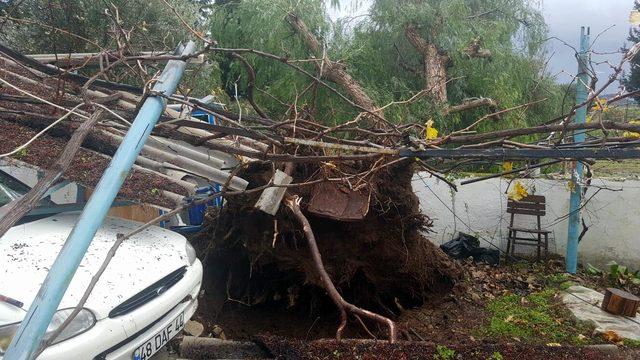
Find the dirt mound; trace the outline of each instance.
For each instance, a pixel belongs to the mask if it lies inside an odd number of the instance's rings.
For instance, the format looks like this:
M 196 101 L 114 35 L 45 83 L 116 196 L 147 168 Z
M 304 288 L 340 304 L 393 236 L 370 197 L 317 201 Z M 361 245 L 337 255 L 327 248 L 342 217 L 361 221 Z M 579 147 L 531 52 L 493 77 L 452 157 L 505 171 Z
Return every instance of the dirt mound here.
M 423 236 L 424 230 L 430 226 L 430 220 L 420 212 L 418 201 L 411 188 L 412 165 L 404 163 L 379 171 L 374 180 L 368 182 L 371 195 L 369 212 L 363 220 L 346 222 L 307 214 L 318 243 L 327 270 L 339 291 L 351 302 L 397 315 L 403 308 L 420 305 L 431 296 L 440 296 L 449 291 L 461 274 L 459 267 Z M 274 218 L 253 208 L 259 194 L 255 193 L 230 198 L 223 209 L 209 214 L 206 221 L 207 229 L 200 241 L 207 243 L 205 288 L 210 296 L 219 297 L 220 307 L 228 298 L 250 305 L 269 303 L 279 303 L 291 307 L 301 304 L 318 304 L 326 299 L 317 274 L 314 269 L 302 230 L 288 209 L 282 207 Z M 255 163 L 251 165 L 240 174 L 253 188 L 266 184 L 272 175 L 271 165 Z M 294 182 L 302 182 L 318 178 L 318 170 L 299 165 L 293 172 Z M 302 208 L 306 208 L 313 186 L 289 189 L 303 199 Z M 364 164 L 352 164 L 353 168 L 365 168 Z

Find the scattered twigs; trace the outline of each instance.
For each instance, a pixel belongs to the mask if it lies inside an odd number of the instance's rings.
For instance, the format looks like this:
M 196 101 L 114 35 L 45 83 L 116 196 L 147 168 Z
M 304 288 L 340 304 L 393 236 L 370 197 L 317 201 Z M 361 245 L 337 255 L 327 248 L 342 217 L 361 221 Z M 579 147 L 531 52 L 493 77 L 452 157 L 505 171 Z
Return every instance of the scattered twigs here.
M 416 159 L 416 162 L 426 171 L 433 176 L 440 180 L 444 182 L 451 188 L 455 191 L 457 192 L 458 190 L 456 185 L 444 176 L 438 173 L 436 170 L 425 163 L 424 160 L 418 159 Z
M 479 124 L 485 120 L 490 118 L 499 116 L 505 113 L 530 106 L 548 100 L 545 98 L 522 104 L 518 105 L 510 108 L 497 111 L 483 116 L 478 119 L 468 126 L 463 129 L 453 132 L 441 139 L 440 143 L 445 142 L 449 138 L 458 134 L 466 132 L 474 128 Z
M 323 286 L 334 303 L 338 307 L 340 314 L 340 324 L 336 333 L 336 340 L 342 340 L 343 332 L 347 324 L 347 313 L 350 312 L 357 316 L 368 318 L 387 327 L 389 331 L 389 342 L 394 343 L 397 339 L 397 330 L 395 322 L 388 318 L 356 306 L 346 301 L 340 294 L 335 287 L 329 275 L 324 267 L 321 255 L 316 242 L 314 233 L 308 220 L 301 210 L 300 205 L 301 198 L 295 196 L 285 200 L 286 206 L 290 208 L 296 218 L 302 226 L 306 237 L 316 270 L 320 276 Z

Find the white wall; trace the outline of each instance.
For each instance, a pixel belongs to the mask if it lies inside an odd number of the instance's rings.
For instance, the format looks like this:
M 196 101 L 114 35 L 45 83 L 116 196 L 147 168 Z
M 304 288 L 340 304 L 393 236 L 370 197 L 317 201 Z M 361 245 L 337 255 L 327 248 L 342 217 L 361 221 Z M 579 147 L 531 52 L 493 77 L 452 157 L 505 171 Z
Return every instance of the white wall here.
M 463 179 L 455 181 L 459 191 L 455 194 L 444 182 L 432 177 L 427 172 L 414 175 L 413 188 L 421 203 L 422 211 L 433 220 L 435 233 L 427 235 L 435 244 L 440 244 L 453 238 L 458 231 L 475 234 L 504 250 L 506 246 L 506 240 L 509 217 L 506 213 L 507 194 L 505 193 L 510 179 L 491 179 L 467 185 L 459 185 Z M 640 180 L 617 181 L 600 179 L 594 179 L 586 195 L 587 199 L 597 191 L 596 187 L 604 187 L 623 191 L 602 190 L 589 201 L 582 212 L 585 221 L 590 228 L 579 245 L 579 261 L 601 266 L 612 260 L 636 269 L 640 269 Z M 569 207 L 569 192 L 566 180 L 532 179 L 521 179 L 522 183 L 528 186 L 535 186 L 536 194 L 545 196 L 547 203 L 547 213 L 541 222 L 543 227 L 553 232 L 553 238 L 550 242 L 550 252 L 564 255 L 566 250 L 567 228 L 567 216 Z M 481 246 L 490 246 L 481 240 Z

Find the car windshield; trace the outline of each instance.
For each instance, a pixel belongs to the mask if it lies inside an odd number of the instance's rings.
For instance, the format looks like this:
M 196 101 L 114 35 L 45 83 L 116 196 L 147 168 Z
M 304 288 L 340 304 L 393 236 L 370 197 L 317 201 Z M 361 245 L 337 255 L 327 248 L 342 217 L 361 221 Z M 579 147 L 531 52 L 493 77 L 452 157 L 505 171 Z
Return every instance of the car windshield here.
M 27 193 L 30 189 L 30 187 L 3 171 L 0 171 L 0 207 L 4 206 L 13 201 L 21 197 Z M 54 203 L 49 199 L 44 197 L 38 204 L 38 206 L 52 205 Z

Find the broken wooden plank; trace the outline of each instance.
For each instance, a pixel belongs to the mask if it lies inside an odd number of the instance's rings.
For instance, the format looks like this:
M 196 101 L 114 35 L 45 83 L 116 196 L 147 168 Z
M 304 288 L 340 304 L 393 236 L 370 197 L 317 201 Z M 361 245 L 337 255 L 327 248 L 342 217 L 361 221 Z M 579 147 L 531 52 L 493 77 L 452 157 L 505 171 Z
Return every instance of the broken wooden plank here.
M 307 211 L 316 215 L 342 221 L 354 221 L 363 219 L 368 214 L 370 199 L 370 192 L 368 188 L 355 191 L 335 183 L 327 181 L 318 184 L 314 187 Z
M 254 207 L 270 215 L 275 215 L 279 208 L 281 202 L 286 191 L 286 187 L 269 187 L 263 191 L 260 197 Z M 292 182 L 293 178 L 280 170 L 276 170 L 272 178 L 273 185 L 287 185 Z

